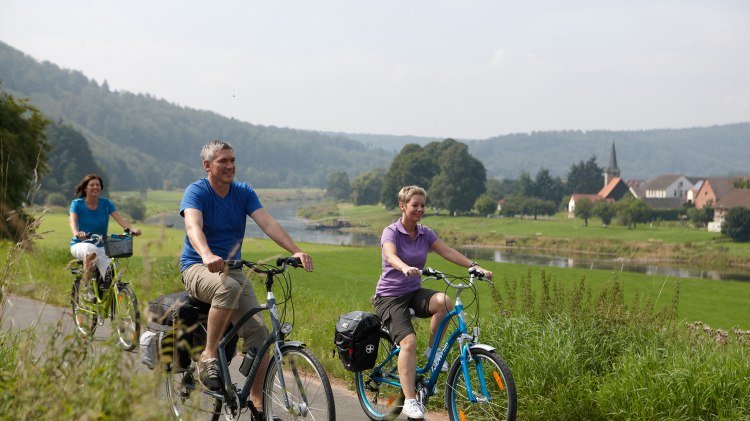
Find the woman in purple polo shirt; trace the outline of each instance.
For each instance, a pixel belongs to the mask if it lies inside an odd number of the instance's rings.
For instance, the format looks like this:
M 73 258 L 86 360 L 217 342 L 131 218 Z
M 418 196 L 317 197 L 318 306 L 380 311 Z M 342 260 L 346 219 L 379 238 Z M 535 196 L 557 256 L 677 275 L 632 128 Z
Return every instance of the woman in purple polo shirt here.
M 485 270 L 445 243 L 430 229 L 418 223 L 424 214 L 426 197 L 425 190 L 417 186 L 406 186 L 401 189 L 398 195 L 399 208 L 402 214 L 401 218 L 384 229 L 381 239 L 382 259 L 382 273 L 377 285 L 375 303 L 376 312 L 388 328 L 393 339 L 401 348 L 398 358 L 398 370 L 405 398 L 402 412 L 409 418 L 424 418 L 424 408 L 420 408 L 415 398 L 416 356 L 416 337 L 409 312 L 409 308 L 413 308 L 417 317 L 425 318 L 431 317 L 429 345 L 433 343 L 439 324 L 453 307 L 453 303 L 446 294 L 421 287 L 421 272 L 426 262 L 428 252 L 433 251 L 452 263 L 469 268 L 475 267 L 491 279 L 492 272 Z M 424 355 L 429 356 L 432 348 L 427 348 Z M 442 355 L 438 352 L 435 361 L 439 361 Z M 442 370 L 447 372 L 447 365 L 443 364 Z

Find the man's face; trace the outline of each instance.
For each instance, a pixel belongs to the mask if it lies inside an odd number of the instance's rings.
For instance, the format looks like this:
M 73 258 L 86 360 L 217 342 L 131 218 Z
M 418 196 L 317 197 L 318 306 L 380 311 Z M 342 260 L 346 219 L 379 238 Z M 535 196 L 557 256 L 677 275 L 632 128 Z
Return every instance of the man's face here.
M 229 184 L 233 181 L 235 174 L 236 167 L 235 164 L 235 156 L 232 149 L 223 149 L 218 151 L 212 161 L 204 161 L 204 167 L 208 174 L 208 178 L 216 182 Z

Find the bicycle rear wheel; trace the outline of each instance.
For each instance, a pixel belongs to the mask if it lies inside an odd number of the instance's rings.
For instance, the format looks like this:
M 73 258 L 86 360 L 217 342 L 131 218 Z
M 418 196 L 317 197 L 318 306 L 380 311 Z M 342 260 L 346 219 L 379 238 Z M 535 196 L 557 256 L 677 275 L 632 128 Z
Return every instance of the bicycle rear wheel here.
M 169 401 L 173 416 L 178 420 L 201 419 L 209 418 L 213 420 L 218 420 L 221 414 L 222 404 L 223 401 L 217 395 L 213 395 L 199 383 L 197 377 L 196 364 L 193 362 L 188 370 L 181 372 L 165 372 L 166 399 Z
M 510 369 L 500 355 L 495 352 L 473 347 L 471 351 L 471 360 L 468 364 L 468 382 L 477 402 L 470 401 L 467 390 L 467 380 L 463 374 L 460 357 L 453 363 L 447 377 L 447 383 L 445 395 L 445 403 L 451 421 L 472 420 L 515 420 L 517 405 L 515 384 Z
M 137 343 L 140 332 L 140 315 L 136 296 L 129 285 L 118 282 L 116 285 L 117 291 L 116 301 L 113 307 L 113 317 L 118 337 L 118 344 L 124 351 L 130 351 L 134 349 Z
M 380 331 L 379 338 L 378 355 L 375 368 L 355 373 L 355 386 L 359 401 L 365 413 L 371 420 L 380 421 L 395 419 L 401 412 L 404 400 L 403 392 L 398 382 L 397 355 L 390 359 L 387 363 L 383 364 L 396 346 L 390 337 L 386 332 Z M 385 380 L 396 383 L 392 384 Z
M 97 325 L 97 307 L 95 294 L 91 280 L 85 281 L 80 277 L 74 280 L 71 295 L 71 301 L 74 321 L 77 329 L 81 334 L 88 336 L 93 335 Z
M 321 364 L 307 349 L 296 346 L 288 346 L 282 349 L 282 359 L 280 363 L 286 390 L 282 389 L 278 374 L 278 366 L 279 362 L 272 358 L 269 364 L 264 382 L 264 395 L 263 410 L 267 419 L 296 420 L 322 420 L 335 421 L 335 404 L 329 380 Z M 289 404 L 287 409 L 287 399 Z

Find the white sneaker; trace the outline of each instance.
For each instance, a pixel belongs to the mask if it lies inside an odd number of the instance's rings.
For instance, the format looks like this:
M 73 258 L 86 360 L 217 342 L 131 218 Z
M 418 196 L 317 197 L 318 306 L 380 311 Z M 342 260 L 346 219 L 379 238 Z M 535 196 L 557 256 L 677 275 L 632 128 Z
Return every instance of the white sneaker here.
M 442 357 L 442 351 L 438 350 L 436 353 L 431 370 L 432 371 L 434 371 L 439 361 Z M 447 372 L 449 371 L 449 367 L 446 360 L 443 364 L 441 368 L 442 373 L 443 372 Z M 424 354 L 425 358 L 429 359 L 429 352 L 427 351 L 426 350 Z
M 409 418 L 420 419 L 424 419 L 424 413 L 415 399 L 408 399 L 404 401 L 402 410 L 402 414 Z

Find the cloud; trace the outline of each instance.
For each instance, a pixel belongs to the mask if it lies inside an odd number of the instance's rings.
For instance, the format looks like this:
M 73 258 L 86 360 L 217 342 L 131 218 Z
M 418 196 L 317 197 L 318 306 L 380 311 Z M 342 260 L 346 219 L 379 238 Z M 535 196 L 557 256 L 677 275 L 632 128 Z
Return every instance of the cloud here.
M 501 48 L 497 48 L 494 52 L 492 56 L 487 64 L 488 67 L 492 67 L 494 68 L 499 67 L 503 60 L 506 55 L 506 51 Z

